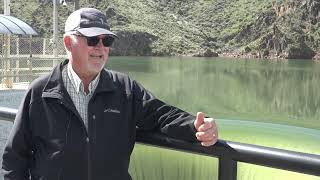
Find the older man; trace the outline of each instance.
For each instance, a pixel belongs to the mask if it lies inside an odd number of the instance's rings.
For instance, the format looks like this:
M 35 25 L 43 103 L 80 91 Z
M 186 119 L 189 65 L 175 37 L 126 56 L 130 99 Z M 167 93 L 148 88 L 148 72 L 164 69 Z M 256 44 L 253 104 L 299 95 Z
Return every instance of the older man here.
M 204 113 L 198 113 L 196 117 L 175 107 L 166 104 L 155 97 L 138 83 L 122 73 L 104 69 L 108 59 L 109 49 L 117 35 L 111 32 L 104 14 L 97 9 L 89 8 L 82 8 L 72 13 L 68 18 L 65 24 L 65 34 L 63 38 L 68 57 L 69 58 L 53 69 L 51 73 L 34 81 L 30 86 L 25 96 L 17 114 L 12 131 L 5 148 L 3 158 L 3 164 L 4 176 L 6 180 L 24 180 L 28 179 L 37 180 L 131 180 L 128 170 L 130 157 L 135 142 L 136 128 L 147 130 L 159 131 L 172 137 L 194 142 L 200 141 L 203 146 L 211 146 L 217 141 L 218 135 L 216 126 L 212 118 L 204 118 Z

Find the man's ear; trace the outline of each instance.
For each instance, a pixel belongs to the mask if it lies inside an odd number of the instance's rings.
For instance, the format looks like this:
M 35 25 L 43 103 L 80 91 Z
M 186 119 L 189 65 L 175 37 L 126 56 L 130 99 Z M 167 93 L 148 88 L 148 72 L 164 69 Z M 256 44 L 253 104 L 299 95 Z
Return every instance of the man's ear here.
M 66 47 L 66 50 L 70 52 L 72 49 L 72 40 L 70 35 L 65 35 L 63 38 L 65 49 Z

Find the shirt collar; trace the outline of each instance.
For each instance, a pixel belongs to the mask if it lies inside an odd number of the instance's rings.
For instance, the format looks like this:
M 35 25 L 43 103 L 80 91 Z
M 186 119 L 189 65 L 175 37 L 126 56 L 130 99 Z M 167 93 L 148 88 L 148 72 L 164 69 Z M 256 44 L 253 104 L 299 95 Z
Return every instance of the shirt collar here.
M 67 68 L 68 76 L 76 90 L 77 93 L 81 92 L 85 94 L 84 87 L 82 82 L 80 78 L 73 69 L 71 63 L 68 63 Z M 91 94 L 96 88 L 98 84 L 100 77 L 100 73 L 99 73 L 94 80 L 90 82 L 88 89 L 89 89 L 89 94 Z

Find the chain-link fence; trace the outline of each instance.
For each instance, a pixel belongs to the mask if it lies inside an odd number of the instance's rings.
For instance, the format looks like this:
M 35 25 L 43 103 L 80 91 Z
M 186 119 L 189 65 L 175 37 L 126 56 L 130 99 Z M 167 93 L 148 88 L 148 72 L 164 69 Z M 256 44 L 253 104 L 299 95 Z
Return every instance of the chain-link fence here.
M 57 46 L 58 57 L 54 57 L 53 52 L 53 44 L 50 39 L 46 38 L 34 37 L 27 37 L 12 36 L 9 38 L 3 35 L 0 41 L 0 54 L 1 54 L 0 58 L 1 64 L 0 62 L 1 75 L 0 73 L 1 84 L 0 89 L 7 88 L 13 88 L 18 87 L 22 88 L 29 84 L 32 80 L 38 77 L 43 74 L 47 73 L 58 63 L 66 57 L 66 55 L 62 40 L 62 37 Z
M 7 51 L 10 51 L 10 57 L 53 57 L 53 45 L 52 40 L 48 38 L 36 37 L 22 37 L 16 36 L 14 35 L 9 38 L 10 43 L 5 42 L 7 41 L 5 34 L 1 36 L 3 37 L 0 40 L 0 47 L 1 45 L 0 52 L 1 56 L 3 57 L 5 56 Z M 62 38 L 58 39 L 57 50 L 59 57 L 61 56 L 65 57 L 65 51 Z

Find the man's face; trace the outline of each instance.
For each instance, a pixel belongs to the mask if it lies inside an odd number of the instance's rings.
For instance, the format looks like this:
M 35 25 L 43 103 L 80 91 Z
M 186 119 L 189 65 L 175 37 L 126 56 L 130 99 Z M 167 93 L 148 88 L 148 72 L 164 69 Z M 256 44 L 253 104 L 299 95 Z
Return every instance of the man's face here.
M 95 77 L 104 67 L 107 62 L 108 58 L 109 51 L 109 47 L 105 47 L 102 42 L 102 38 L 106 37 L 106 35 L 100 35 L 96 37 L 92 38 L 94 39 L 96 43 L 92 43 L 92 39 L 86 39 L 88 38 L 80 35 L 69 35 L 75 37 L 71 38 L 70 47 L 72 47 L 68 50 L 70 53 L 69 58 L 73 68 L 80 78 L 83 77 Z M 89 41 L 89 46 L 88 44 Z

